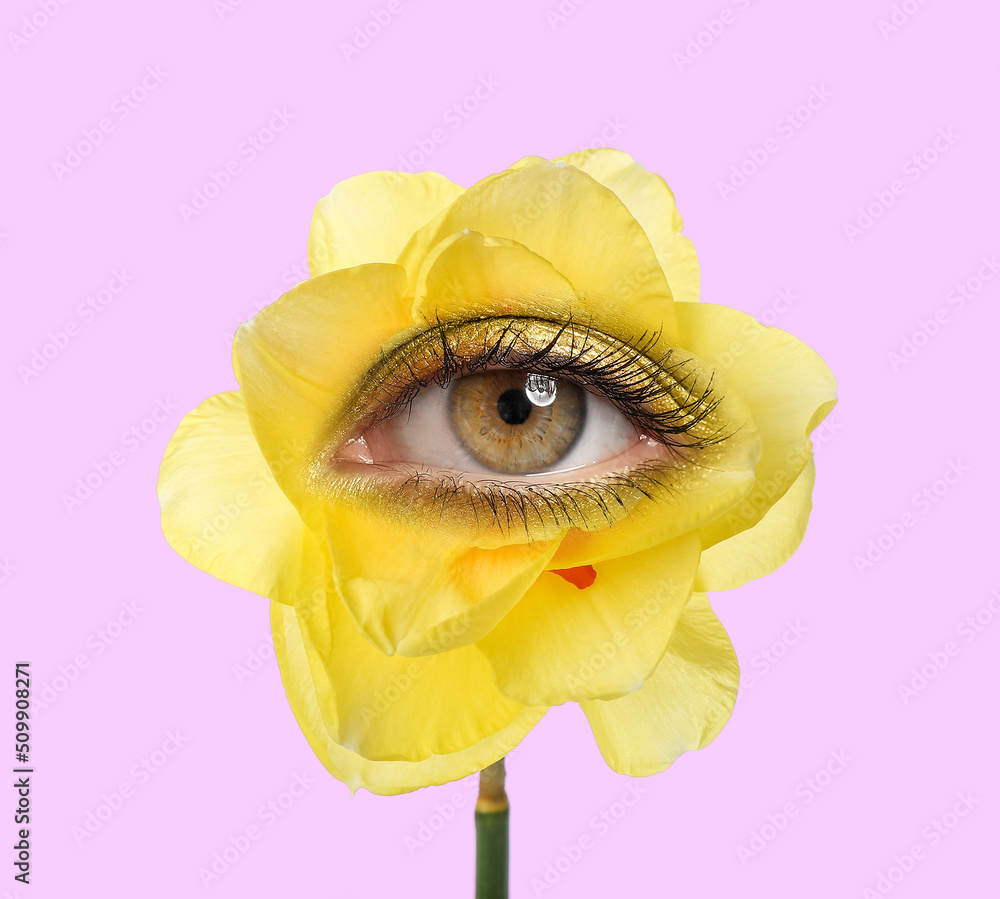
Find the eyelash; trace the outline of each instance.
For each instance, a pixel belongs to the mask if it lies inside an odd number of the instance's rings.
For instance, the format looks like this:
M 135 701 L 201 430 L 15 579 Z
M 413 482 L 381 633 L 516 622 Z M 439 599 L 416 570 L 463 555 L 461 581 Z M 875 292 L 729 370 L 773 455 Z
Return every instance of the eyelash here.
M 730 435 L 723 426 L 703 428 L 723 400 L 716 395 L 712 374 L 698 392 L 699 373 L 686 369 L 691 360 L 674 360 L 675 350 L 668 348 L 656 358 L 650 357 L 662 335 L 648 332 L 631 341 L 612 338 L 569 318 L 563 321 L 499 316 L 443 323 L 439 320 L 402 345 L 386 353 L 364 378 L 362 392 L 350 405 L 368 409 L 358 430 L 365 431 L 409 409 L 417 395 L 432 384 L 445 389 L 456 377 L 490 368 L 511 368 L 567 378 L 586 388 L 593 388 L 610 401 L 639 429 L 672 449 L 675 464 L 648 463 L 586 481 L 557 484 L 510 484 L 500 481 L 474 482 L 418 470 L 396 485 L 392 502 L 419 502 L 444 518 L 466 510 L 479 526 L 485 520 L 504 532 L 523 529 L 527 539 L 541 539 L 532 529 L 576 527 L 589 530 L 616 522 L 643 498 L 653 500 L 673 492 L 672 483 L 685 468 L 699 464 L 689 454 L 718 445 Z M 479 325 L 487 330 L 481 345 L 464 354 L 455 337 Z M 554 332 L 547 344 L 535 348 L 524 336 L 538 326 Z
M 627 473 L 612 473 L 592 482 L 572 482 L 560 484 L 514 485 L 499 482 L 466 483 L 454 477 L 424 472 L 415 473 L 399 484 L 395 494 L 396 501 L 419 497 L 431 510 L 440 509 L 442 520 L 453 503 L 464 500 L 479 525 L 485 518 L 504 531 L 523 530 L 528 539 L 541 539 L 532 530 L 533 518 L 540 527 L 574 527 L 586 530 L 594 530 L 596 513 L 609 526 L 630 511 L 623 498 L 623 491 L 631 491 L 654 501 L 662 490 L 671 491 L 661 466 L 639 466 Z
M 463 359 L 453 346 L 449 332 L 455 324 L 438 322 L 421 336 L 424 341 L 429 333 L 436 335 L 433 376 L 421 377 L 407 364 L 393 373 L 388 398 L 380 401 L 381 410 L 367 423 L 368 427 L 384 422 L 409 407 L 420 391 L 434 383 L 444 389 L 457 377 L 495 366 L 566 377 L 584 387 L 596 388 L 636 425 L 656 439 L 676 450 L 703 449 L 716 445 L 727 436 L 721 428 L 712 433 L 693 435 L 695 431 L 717 408 L 722 399 L 715 396 L 711 375 L 703 391 L 696 393 L 698 376 L 696 372 L 681 373 L 690 360 L 671 361 L 674 351 L 668 348 L 654 364 L 649 355 L 662 335 L 658 332 L 644 334 L 634 341 L 610 341 L 594 358 L 586 359 L 594 349 L 591 326 L 576 326 L 571 318 L 561 323 L 538 319 L 511 319 L 498 338 L 470 359 Z M 505 364 L 528 328 L 539 322 L 558 326 L 559 330 L 547 345 L 517 359 L 516 365 Z M 575 343 L 569 355 L 553 359 L 553 349 L 567 331 Z M 673 408 L 657 412 L 643 412 L 643 407 L 654 406 L 669 398 L 674 402 Z M 636 371 L 637 359 L 651 362 L 663 377 L 662 382 L 653 371 Z M 499 321 L 494 318 L 465 320 L 464 326 Z M 673 390 L 684 392 L 686 399 L 678 403 Z M 685 434 L 689 439 L 679 443 L 670 438 Z

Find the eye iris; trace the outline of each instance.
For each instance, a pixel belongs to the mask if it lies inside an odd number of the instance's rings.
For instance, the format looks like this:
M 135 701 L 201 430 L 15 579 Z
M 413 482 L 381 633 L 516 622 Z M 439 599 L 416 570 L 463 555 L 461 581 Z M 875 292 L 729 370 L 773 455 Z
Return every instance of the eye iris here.
M 466 450 L 481 464 L 499 473 L 531 474 L 548 470 L 570 449 L 583 428 L 586 415 L 585 392 L 573 383 L 517 371 L 493 371 L 471 375 L 454 381 L 450 387 L 449 410 L 453 432 Z

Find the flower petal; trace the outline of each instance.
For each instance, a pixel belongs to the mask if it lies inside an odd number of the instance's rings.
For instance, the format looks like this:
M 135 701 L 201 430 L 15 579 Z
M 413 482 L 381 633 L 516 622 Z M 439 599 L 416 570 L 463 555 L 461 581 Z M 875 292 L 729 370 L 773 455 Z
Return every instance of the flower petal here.
M 763 441 L 763 453 L 755 469 L 757 481 L 753 489 L 735 508 L 702 529 L 705 549 L 754 526 L 789 489 L 813 456 L 809 435 L 836 404 L 836 382 L 828 367 L 812 349 L 782 330 L 761 325 L 749 315 L 727 307 L 704 304 L 676 304 L 681 344 L 708 364 L 716 366 L 727 390 L 737 395 L 749 408 Z
M 323 561 L 318 547 L 297 512 L 275 482 L 251 432 L 240 391 L 233 391 L 211 397 L 183 419 L 165 451 L 157 484 L 163 532 L 171 546 L 189 562 L 224 581 L 289 605 L 298 597 L 322 590 Z
M 639 687 L 652 673 L 669 642 L 675 624 L 690 596 L 701 543 L 696 532 L 640 553 L 622 556 L 596 565 L 596 580 L 583 590 L 552 572 L 544 573 L 496 627 L 477 644 L 491 663 L 499 689 L 508 697 L 525 705 L 555 705 L 571 700 L 618 697 Z
M 611 332 L 619 336 L 660 329 L 671 336 L 674 332 L 670 289 L 646 234 L 618 197 L 585 173 L 565 163 L 538 162 L 488 178 L 471 187 L 434 220 L 416 232 L 397 260 L 407 269 L 411 288 L 415 287 L 425 259 L 441 241 L 465 229 L 517 242 L 548 262 L 574 286 L 584 316 L 599 308 L 604 320 L 618 323 Z
M 419 660 L 385 656 L 358 635 L 347 615 L 332 608 L 328 626 L 321 614 L 307 615 L 277 603 L 272 604 L 272 631 L 283 682 L 297 721 L 323 765 L 354 791 L 361 787 L 386 796 L 456 780 L 480 770 L 510 752 L 545 713 L 545 708 L 523 708 L 502 698 L 490 680 L 488 665 L 474 647 Z M 332 653 L 326 644 L 332 641 L 337 651 Z
M 630 511 L 627 517 L 602 529 L 589 531 L 572 529 L 565 535 L 548 568 L 561 569 L 597 564 L 603 561 L 620 557 L 624 546 L 631 555 L 676 538 L 714 520 L 736 505 L 747 495 L 754 485 L 753 462 L 756 457 L 746 454 L 743 466 L 730 471 L 715 464 L 700 465 L 679 463 L 675 469 L 661 477 L 668 496 L 654 500 L 644 499 Z M 734 458 L 726 462 L 735 466 L 740 462 Z
M 694 589 L 701 591 L 713 591 L 733 589 L 749 581 L 769 574 L 788 561 L 803 539 L 812 506 L 812 492 L 815 481 L 815 461 L 811 458 L 789 489 L 768 511 L 756 525 L 714 545 L 702 553 Z
M 512 240 L 486 236 L 474 231 L 463 231 L 445 238 L 427 255 L 418 277 L 413 310 L 413 319 L 427 323 L 465 317 L 492 315 L 523 315 L 564 320 L 570 311 L 587 319 L 600 318 L 602 309 L 581 307 L 571 284 L 555 270 L 549 262 Z
M 580 704 L 590 723 L 602 755 L 614 771 L 631 776 L 645 776 L 663 771 L 685 751 L 702 748 L 714 739 L 728 720 L 735 702 L 739 678 L 739 667 L 727 634 L 709 606 L 707 596 L 699 593 L 693 595 L 680 617 L 666 652 L 650 678 L 640 689 L 616 699 L 584 701 Z
M 414 174 L 388 171 L 377 171 L 350 178 L 337 184 L 315 207 L 310 228 L 308 258 L 310 271 L 313 277 L 332 271 L 372 262 L 393 263 L 414 232 L 461 195 L 463 189 L 442 176 L 432 172 Z
M 401 509 L 390 517 L 380 508 L 369 509 L 361 502 L 337 501 L 329 503 L 325 515 L 326 533 L 336 587 L 361 630 L 386 654 L 425 655 L 472 644 L 494 627 L 546 567 L 559 543 L 558 539 L 481 548 L 475 545 L 475 533 L 455 533 L 435 527 L 429 510 Z
M 697 257 L 692 242 L 680 234 L 683 223 L 676 206 L 674 195 L 665 181 L 658 175 L 651 173 L 622 151 L 610 148 L 583 150 L 557 159 L 580 169 L 613 191 L 622 200 L 648 236 L 663 269 L 675 300 L 697 302 L 699 298 L 700 274 Z
M 234 343 L 234 368 L 241 384 L 252 429 L 279 484 L 298 505 L 301 499 L 301 479 L 318 440 L 336 417 L 351 389 L 378 358 L 385 343 L 412 325 L 412 301 L 404 297 L 405 285 L 403 270 L 394 265 L 371 264 L 326 274 L 299 285 L 238 329 Z

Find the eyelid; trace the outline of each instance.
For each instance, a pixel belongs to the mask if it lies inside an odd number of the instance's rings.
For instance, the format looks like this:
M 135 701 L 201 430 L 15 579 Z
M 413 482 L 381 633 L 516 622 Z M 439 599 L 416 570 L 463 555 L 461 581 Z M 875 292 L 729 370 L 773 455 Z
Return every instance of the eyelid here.
M 749 458 L 759 456 L 759 439 L 748 410 L 737 397 L 728 397 L 722 411 L 712 369 L 695 358 L 679 358 L 683 351 L 658 346 L 662 335 L 650 332 L 626 341 L 569 319 L 560 321 L 522 316 L 497 316 L 444 322 L 405 333 L 383 353 L 331 417 L 329 429 L 318 441 L 306 474 L 308 490 L 332 500 L 373 505 L 389 516 L 421 521 L 423 525 L 470 532 L 480 546 L 557 538 L 572 529 L 597 532 L 644 510 L 643 518 L 661 501 L 682 510 L 695 496 L 707 496 L 712 504 L 743 493 L 754 468 Z M 407 408 L 418 392 L 434 384 L 445 386 L 454 378 L 489 368 L 513 368 L 567 377 L 609 399 L 638 429 L 668 446 L 667 457 L 575 481 L 527 485 L 503 481 L 471 482 L 458 472 L 431 472 L 414 465 L 363 465 L 363 470 L 336 462 L 340 449 Z
M 704 373 L 692 359 L 677 359 L 674 348 L 657 349 L 659 333 L 646 334 L 627 342 L 574 322 L 510 316 L 494 317 L 443 323 L 421 331 L 391 349 L 368 371 L 344 407 L 351 412 L 325 442 L 327 446 L 345 441 L 385 421 L 404 409 L 421 390 L 433 384 L 444 387 L 455 377 L 491 368 L 515 368 L 567 378 L 609 399 L 642 430 L 669 446 L 705 448 L 724 438 L 720 429 L 703 426 L 718 406 L 711 373 Z

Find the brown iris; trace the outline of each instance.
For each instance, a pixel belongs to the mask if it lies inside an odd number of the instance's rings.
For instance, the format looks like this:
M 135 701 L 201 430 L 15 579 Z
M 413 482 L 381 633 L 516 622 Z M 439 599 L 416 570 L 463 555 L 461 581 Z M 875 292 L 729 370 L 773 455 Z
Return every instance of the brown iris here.
M 450 388 L 449 411 L 453 431 L 468 452 L 481 464 L 499 473 L 529 474 L 548 470 L 572 447 L 585 422 L 585 391 L 572 382 L 520 371 L 496 370 L 469 375 L 454 381 Z

